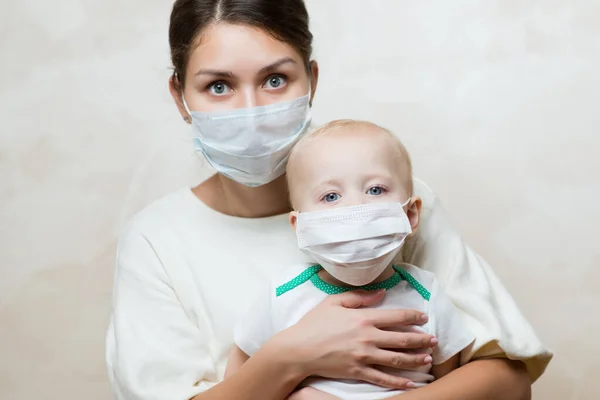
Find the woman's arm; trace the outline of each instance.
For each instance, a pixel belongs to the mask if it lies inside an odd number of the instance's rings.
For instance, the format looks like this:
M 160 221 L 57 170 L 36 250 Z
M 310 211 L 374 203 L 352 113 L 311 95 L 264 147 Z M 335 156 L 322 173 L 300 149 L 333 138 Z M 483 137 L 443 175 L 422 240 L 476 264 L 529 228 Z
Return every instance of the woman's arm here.
M 179 400 L 198 399 L 248 399 L 283 400 L 307 374 L 288 351 L 282 351 L 288 342 L 274 341 L 259 352 L 233 376 L 224 383 L 211 387 L 210 380 L 214 381 L 215 367 L 211 354 L 210 339 L 203 326 L 199 326 L 190 319 L 179 299 L 153 245 L 144 234 L 129 231 L 125 234 L 119 243 L 113 301 L 113 315 L 107 338 L 107 361 L 111 383 L 117 400 L 163 400 L 167 398 Z
M 242 366 L 250 357 L 245 353 L 236 345 L 234 345 L 229 354 L 225 374 L 225 379 L 227 378 L 240 369 Z
M 531 400 L 531 390 L 530 381 L 524 366 L 521 362 L 504 359 L 482 360 L 474 361 L 457 370 L 459 359 L 458 355 L 443 363 L 433 367 L 432 374 L 436 377 L 436 381 L 424 387 L 390 398 L 400 400 L 454 400 L 458 399 L 465 400 Z M 327 400 L 337 398 L 312 388 L 305 388 L 288 398 L 288 400 Z M 201 400 L 202 396 L 198 396 L 194 399 Z M 245 382 L 240 382 L 240 385 L 245 385 Z M 261 387 L 259 382 L 256 386 Z
M 525 367 L 522 362 L 505 359 L 487 359 L 473 361 L 457 369 L 428 385 L 391 398 L 399 400 L 490 400 L 531 400 L 531 383 Z
M 460 366 L 460 356 L 461 355 L 457 354 L 441 364 L 435 365 L 432 366 L 431 373 L 434 377 L 437 380 L 444 376 L 448 375 L 448 374 L 456 369 Z
M 466 319 L 467 327 L 474 333 L 475 342 L 461 353 L 461 365 L 473 359 L 484 358 L 507 358 L 523 361 L 529 374 L 531 381 L 535 381 L 544 371 L 552 357 L 552 353 L 541 343 L 536 334 L 490 266 L 482 258 L 466 245 L 450 221 L 440 202 L 432 191 L 421 181 L 415 178 L 415 192 L 422 198 L 423 204 L 419 228 L 416 235 L 407 242 L 402 251 L 402 257 L 404 261 L 434 273 L 454 305 L 461 310 Z
M 217 384 L 213 383 L 217 377 L 210 347 L 210 338 L 202 322 L 192 321 L 181 303 L 162 262 L 153 245 L 146 235 L 130 228 L 123 236 L 119 244 L 113 299 L 113 314 L 107 337 L 106 353 L 109 376 L 117 400 L 162 400 L 166 398 L 178 400 L 197 399 L 280 400 L 288 396 L 303 379 L 310 375 L 358 379 L 397 388 L 406 388 L 409 380 L 388 375 L 371 366 L 384 365 L 406 368 L 425 364 L 426 354 L 411 354 L 393 351 L 393 349 L 417 349 L 434 346 L 431 335 L 384 331 L 387 327 L 401 325 L 419 325 L 425 322 L 422 312 L 407 310 L 358 309 L 380 302 L 385 292 L 358 293 L 354 292 L 329 297 L 306 315 L 294 326 L 274 336 L 230 378 Z
M 365 293 L 349 292 L 340 295 L 330 296 L 307 314 L 295 325 L 277 334 L 257 351 L 252 357 L 243 362 L 246 357 L 236 353 L 234 363 L 242 365 L 225 380 L 193 398 L 195 400 L 206 400 L 232 398 L 237 400 L 266 399 L 279 400 L 287 397 L 307 376 L 316 375 L 338 379 L 357 379 L 393 388 L 406 389 L 410 381 L 404 378 L 388 375 L 374 368 L 372 364 L 394 366 L 401 368 L 425 364 L 426 354 L 403 354 L 389 349 L 415 349 L 431 346 L 431 335 L 387 331 L 378 329 L 392 326 L 421 324 L 425 322 L 422 313 L 412 310 L 382 310 L 357 308 L 373 305 L 382 299 L 383 293 Z
M 304 387 L 295 392 L 285 400 L 343 400 L 325 392 L 320 391 L 309 386 L 308 387 Z
M 286 348 L 290 342 L 283 340 L 272 340 L 225 382 L 210 387 L 208 376 L 214 377 L 215 367 L 211 355 L 209 338 L 202 326 L 198 327 L 188 316 L 180 302 L 158 254 L 148 238 L 143 233 L 127 231 L 119 243 L 113 301 L 113 315 L 107 338 L 107 362 L 112 384 L 117 400 L 164 400 L 165 398 L 183 400 L 191 399 L 284 400 L 310 372 Z
M 306 371 L 292 358 L 283 358 L 284 354 L 279 351 L 278 346 L 267 343 L 255 355 L 244 362 L 234 371 L 232 370 L 225 380 L 206 391 L 195 396 L 192 400 L 208 400 L 225 399 L 248 400 L 263 399 L 282 400 L 287 398 L 307 375 Z

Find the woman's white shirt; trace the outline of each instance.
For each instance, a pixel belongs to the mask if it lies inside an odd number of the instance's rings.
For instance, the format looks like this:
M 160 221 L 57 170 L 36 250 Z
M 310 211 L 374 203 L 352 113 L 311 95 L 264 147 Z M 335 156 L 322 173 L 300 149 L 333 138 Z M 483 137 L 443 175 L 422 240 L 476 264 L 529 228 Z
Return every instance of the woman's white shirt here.
M 150 205 L 131 220 L 120 238 L 115 272 L 112 317 L 107 336 L 106 354 L 110 380 L 117 399 L 138 400 L 187 400 L 220 381 L 224 373 L 228 352 L 233 342 L 234 324 L 244 309 L 244 304 L 263 290 L 268 290 L 269 278 L 290 264 L 306 261 L 306 257 L 298 250 L 294 233 L 288 223 L 288 215 L 256 219 L 232 217 L 216 212 L 197 199 L 190 189 L 186 188 L 169 195 Z M 421 181 L 415 180 L 415 192 L 424 200 L 419 231 L 405 245 L 398 261 L 408 262 L 434 273 L 455 305 L 462 311 L 477 340 L 462 353 L 463 362 L 478 357 L 505 354 L 510 358 L 524 360 L 533 380 L 541 375 L 553 355 L 542 344 L 488 264 L 464 244 L 460 236 L 450 223 L 434 193 Z

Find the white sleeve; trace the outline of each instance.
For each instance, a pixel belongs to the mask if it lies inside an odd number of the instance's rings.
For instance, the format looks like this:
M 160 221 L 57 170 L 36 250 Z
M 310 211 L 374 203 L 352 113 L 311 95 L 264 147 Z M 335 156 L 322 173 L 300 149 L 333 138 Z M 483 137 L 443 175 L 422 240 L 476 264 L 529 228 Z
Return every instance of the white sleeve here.
M 249 356 L 254 355 L 275 333 L 273 308 L 275 292 L 273 285 L 269 285 L 267 290 L 261 290 L 258 296 L 250 302 L 242 314 L 242 317 L 237 321 L 234 331 L 234 342 L 241 350 Z
M 415 178 L 415 190 L 423 200 L 423 209 L 419 228 L 416 235 L 407 244 L 403 250 L 404 261 L 418 266 L 423 269 L 434 273 L 454 305 L 461 310 L 471 331 L 475 334 L 475 342 L 461 353 L 462 363 L 467 363 L 470 359 L 482 357 L 506 357 L 524 362 L 533 381 L 540 377 L 552 358 L 552 353 L 541 343 L 536 334 L 490 266 L 480 256 L 467 246 L 451 223 L 440 202 L 432 191 L 422 182 Z
M 439 340 L 439 344 L 434 348 L 432 356 L 434 365 L 442 364 L 460 352 L 472 343 L 475 337 L 467 325 L 465 319 L 460 311 L 454 306 L 449 298 L 443 291 L 438 281 L 434 277 L 431 292 L 431 297 L 429 303 L 429 314 L 430 318 L 431 332 Z
M 174 291 L 168 276 L 150 242 L 142 233 L 129 231 L 120 239 L 117 257 L 114 286 L 112 320 L 107 334 L 106 357 L 110 381 L 117 399 L 122 400 L 187 400 L 210 388 L 209 380 L 216 381 L 214 369 L 205 335 L 187 316 Z

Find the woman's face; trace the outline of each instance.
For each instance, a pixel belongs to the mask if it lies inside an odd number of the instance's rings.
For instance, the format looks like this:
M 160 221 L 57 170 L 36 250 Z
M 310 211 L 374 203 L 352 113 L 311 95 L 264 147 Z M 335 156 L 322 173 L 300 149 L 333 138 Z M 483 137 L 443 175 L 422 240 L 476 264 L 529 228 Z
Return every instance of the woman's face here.
M 202 33 L 200 43 L 191 53 L 186 71 L 186 79 L 183 94 L 190 110 L 206 112 L 261 106 L 291 100 L 306 95 L 309 90 L 309 78 L 302 57 L 293 47 L 274 38 L 260 29 L 242 25 L 223 24 L 214 24 Z M 183 118 L 188 115 L 181 100 L 181 93 L 176 91 L 171 83 L 171 91 Z M 313 78 L 310 86 L 314 93 L 318 71 L 316 63 L 311 63 Z

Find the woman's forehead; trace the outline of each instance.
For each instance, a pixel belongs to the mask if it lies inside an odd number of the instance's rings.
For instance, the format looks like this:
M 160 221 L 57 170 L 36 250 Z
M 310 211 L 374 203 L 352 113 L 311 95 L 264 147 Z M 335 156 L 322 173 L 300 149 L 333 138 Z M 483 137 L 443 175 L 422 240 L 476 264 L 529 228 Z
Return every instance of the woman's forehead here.
M 218 23 L 206 29 L 202 34 L 198 44 L 191 53 L 188 68 L 189 73 L 194 74 L 201 69 L 228 71 L 234 74 L 254 73 L 283 59 L 292 59 L 298 68 L 303 68 L 302 58 L 292 46 L 275 38 L 261 29 L 245 25 Z

